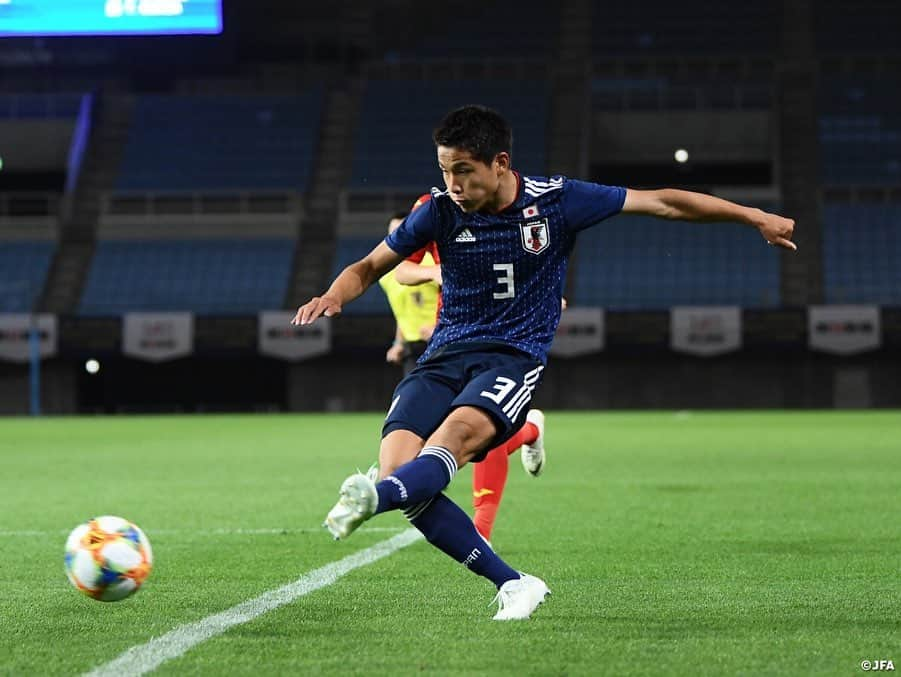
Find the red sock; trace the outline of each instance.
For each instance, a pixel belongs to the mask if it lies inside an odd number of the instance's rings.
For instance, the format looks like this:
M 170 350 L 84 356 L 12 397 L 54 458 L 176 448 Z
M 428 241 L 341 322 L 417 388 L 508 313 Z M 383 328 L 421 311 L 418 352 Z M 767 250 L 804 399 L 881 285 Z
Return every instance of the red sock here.
M 516 434 L 503 444 L 491 450 L 483 461 L 473 465 L 473 503 L 475 510 L 473 521 L 478 531 L 486 540 L 490 538 L 508 474 L 508 456 L 517 450 L 521 445 L 534 442 L 538 436 L 538 427 L 528 421 Z
M 502 447 L 506 450 L 507 454 L 511 454 L 518 450 L 523 444 L 531 444 L 537 439 L 539 432 L 537 426 L 530 422 L 526 422 L 519 431 L 510 438 Z
M 483 461 L 473 464 L 473 504 L 475 509 L 473 521 L 480 534 L 487 540 L 490 536 L 506 482 L 508 471 L 508 455 L 504 445 L 491 450 Z

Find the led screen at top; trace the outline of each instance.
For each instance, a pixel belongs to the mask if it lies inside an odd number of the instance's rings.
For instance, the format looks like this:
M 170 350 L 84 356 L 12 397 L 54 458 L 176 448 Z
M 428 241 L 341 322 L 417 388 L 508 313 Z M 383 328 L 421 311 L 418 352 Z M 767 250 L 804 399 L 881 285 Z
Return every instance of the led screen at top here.
M 222 33 L 222 0 L 0 0 L 0 37 L 106 35 L 214 34 Z

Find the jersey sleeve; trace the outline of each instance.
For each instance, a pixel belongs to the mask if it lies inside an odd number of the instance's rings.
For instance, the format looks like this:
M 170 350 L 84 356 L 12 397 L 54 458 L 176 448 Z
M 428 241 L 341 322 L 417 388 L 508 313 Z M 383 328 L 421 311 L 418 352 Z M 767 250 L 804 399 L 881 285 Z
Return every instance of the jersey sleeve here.
M 564 201 L 563 208 L 567 229 L 571 231 L 580 231 L 619 213 L 622 209 L 625 201 L 626 191 L 624 187 L 609 186 L 577 180 L 567 180 L 564 186 Z
M 436 238 L 439 214 L 434 204 L 435 200 L 431 200 L 428 205 L 411 212 L 395 231 L 386 237 L 385 242 L 390 249 L 404 257 L 409 257 L 425 247 Z

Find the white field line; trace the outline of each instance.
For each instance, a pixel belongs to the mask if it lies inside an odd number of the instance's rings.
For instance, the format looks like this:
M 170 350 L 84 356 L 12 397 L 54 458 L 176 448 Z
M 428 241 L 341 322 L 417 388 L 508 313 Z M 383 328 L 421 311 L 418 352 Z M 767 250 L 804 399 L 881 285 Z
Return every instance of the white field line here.
M 307 573 L 295 581 L 226 610 L 198 621 L 180 626 L 161 636 L 127 650 L 115 659 L 86 673 L 86 677 L 128 677 L 142 675 L 155 669 L 166 661 L 179 657 L 195 646 L 226 631 L 231 627 L 248 622 L 267 612 L 289 603 L 302 596 L 330 585 L 349 572 L 377 561 L 421 539 L 421 534 L 413 528 L 407 530 L 375 545 Z
M 149 535 L 180 535 L 203 536 L 238 535 L 281 535 L 314 533 L 323 534 L 327 533 L 323 527 L 316 528 L 269 528 L 251 529 L 233 528 L 195 529 L 158 529 L 144 530 Z M 18 537 L 68 535 L 69 530 L 0 530 L 0 537 Z M 398 533 L 404 531 L 403 527 L 364 527 L 360 528 L 359 533 Z

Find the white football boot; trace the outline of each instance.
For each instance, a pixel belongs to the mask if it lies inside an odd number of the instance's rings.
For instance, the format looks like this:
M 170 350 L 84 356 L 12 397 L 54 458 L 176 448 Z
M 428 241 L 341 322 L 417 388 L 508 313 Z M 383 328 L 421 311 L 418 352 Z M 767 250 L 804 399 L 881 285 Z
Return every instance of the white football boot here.
M 532 575 L 521 573 L 521 579 L 508 581 L 501 586 L 494 601 L 498 601 L 499 609 L 493 618 L 495 620 L 521 620 L 528 619 L 534 611 L 544 600 L 550 591 L 544 581 Z
M 356 473 L 345 480 L 340 489 L 338 502 L 329 512 L 323 524 L 336 540 L 345 539 L 375 512 L 378 502 L 378 497 L 375 485 L 372 479 L 361 473 Z
M 521 448 L 521 459 L 523 466 L 527 473 L 535 477 L 539 476 L 542 472 L 544 468 L 546 458 L 544 444 L 545 417 L 542 411 L 538 409 L 531 409 L 527 415 L 527 422 L 533 423 L 538 429 L 538 437 L 531 445 L 527 444 L 523 444 Z

